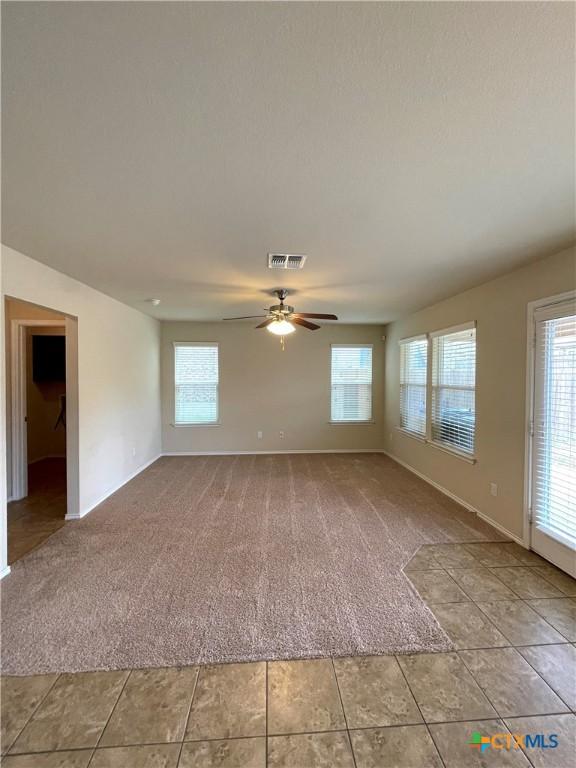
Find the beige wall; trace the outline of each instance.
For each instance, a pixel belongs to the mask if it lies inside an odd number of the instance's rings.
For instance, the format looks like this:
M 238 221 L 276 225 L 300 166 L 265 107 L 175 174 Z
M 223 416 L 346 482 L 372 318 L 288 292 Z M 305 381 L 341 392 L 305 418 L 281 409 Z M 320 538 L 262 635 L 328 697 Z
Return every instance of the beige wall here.
M 515 535 L 523 536 L 523 503 L 526 414 L 525 407 L 526 371 L 527 307 L 528 302 L 568 291 L 576 286 L 576 249 L 572 249 L 535 263 L 413 314 L 386 327 L 386 400 L 384 446 L 388 452 L 456 495 Z M 432 446 L 417 441 L 396 430 L 399 420 L 399 339 L 473 320 L 477 322 L 477 464 L 471 465 Z M 498 497 L 490 496 L 490 482 L 498 483 Z
M 279 339 L 263 329 L 255 331 L 253 323 L 199 323 L 171 322 L 162 324 L 162 404 L 163 450 L 169 452 L 377 449 L 381 447 L 383 422 L 383 365 L 384 349 L 381 326 L 327 324 L 316 332 L 300 329 L 286 339 L 286 350 L 282 352 Z M 173 426 L 174 402 L 173 341 L 199 341 L 218 342 L 220 346 L 220 426 Z M 373 344 L 373 424 L 336 426 L 330 424 L 330 347 L 332 343 Z M 263 439 L 256 438 L 258 430 L 263 431 Z M 284 431 L 286 437 L 280 440 L 279 431 Z
M 160 324 L 154 319 L 3 245 L 2 252 L 2 295 L 27 301 L 76 318 L 78 331 L 79 510 L 82 515 L 157 456 L 161 450 L 160 427 L 160 385 L 159 358 Z

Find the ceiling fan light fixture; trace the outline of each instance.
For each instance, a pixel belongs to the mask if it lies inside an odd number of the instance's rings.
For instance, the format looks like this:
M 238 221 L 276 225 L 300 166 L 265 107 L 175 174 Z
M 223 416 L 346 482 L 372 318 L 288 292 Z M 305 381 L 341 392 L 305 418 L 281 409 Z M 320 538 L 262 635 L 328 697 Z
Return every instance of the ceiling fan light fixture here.
M 273 322 L 267 326 L 267 330 L 273 334 L 279 336 L 284 336 L 294 332 L 296 330 L 293 324 L 285 319 L 281 319 Z

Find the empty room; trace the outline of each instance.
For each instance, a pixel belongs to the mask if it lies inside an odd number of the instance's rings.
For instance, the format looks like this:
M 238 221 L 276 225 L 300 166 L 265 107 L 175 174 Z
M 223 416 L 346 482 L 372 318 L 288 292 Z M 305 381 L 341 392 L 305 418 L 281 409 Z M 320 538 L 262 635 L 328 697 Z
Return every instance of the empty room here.
M 0 763 L 10 768 L 574 768 L 576 757 L 576 5 L 566 2 L 10 2 L 1 2 L 2 192 L 0 283 L 0 563 L 1 627 Z

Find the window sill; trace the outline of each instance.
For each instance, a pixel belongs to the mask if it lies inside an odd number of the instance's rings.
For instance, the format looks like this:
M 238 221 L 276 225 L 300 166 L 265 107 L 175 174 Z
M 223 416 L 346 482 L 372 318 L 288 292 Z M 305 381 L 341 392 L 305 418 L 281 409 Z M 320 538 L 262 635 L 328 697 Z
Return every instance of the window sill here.
M 476 457 L 470 454 L 465 453 L 442 443 L 437 442 L 433 440 L 427 440 L 426 442 L 430 445 L 439 450 L 449 454 L 470 464 L 475 464 L 477 461 Z
M 348 426 L 369 425 L 373 425 L 377 423 L 373 420 L 349 421 L 336 421 L 330 420 L 327 424 L 334 426 Z
M 396 431 L 407 437 L 411 438 L 419 442 L 433 447 L 441 451 L 449 454 L 468 463 L 473 464 L 477 463 L 476 457 L 472 455 L 451 447 L 442 443 L 429 439 L 423 436 L 397 426 Z
M 397 431 L 403 435 L 419 441 L 417 442 L 426 443 L 428 442 L 424 436 L 420 434 L 410 431 L 401 427 L 396 427 L 396 431 Z
M 170 426 L 175 428 L 188 427 L 217 427 L 222 426 L 220 422 L 205 423 L 199 422 L 191 422 L 187 423 L 171 423 Z

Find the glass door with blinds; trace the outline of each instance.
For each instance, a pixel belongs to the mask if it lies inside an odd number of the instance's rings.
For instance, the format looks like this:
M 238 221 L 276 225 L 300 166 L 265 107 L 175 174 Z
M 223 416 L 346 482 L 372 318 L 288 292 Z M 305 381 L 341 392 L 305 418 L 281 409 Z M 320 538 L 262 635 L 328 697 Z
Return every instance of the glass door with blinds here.
M 531 545 L 533 549 L 576 577 L 576 302 L 572 300 L 537 308 L 534 312 L 534 375 L 531 438 L 530 517 L 531 525 Z

